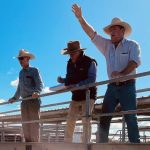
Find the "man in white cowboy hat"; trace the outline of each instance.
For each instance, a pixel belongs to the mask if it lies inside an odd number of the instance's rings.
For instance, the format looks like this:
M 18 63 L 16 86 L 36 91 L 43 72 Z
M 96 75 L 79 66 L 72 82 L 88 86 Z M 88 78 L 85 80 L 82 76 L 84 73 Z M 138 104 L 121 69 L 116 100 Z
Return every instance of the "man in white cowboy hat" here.
M 37 68 L 33 67 L 30 66 L 29 63 L 30 60 L 35 58 L 34 55 L 23 49 L 22 48 L 19 52 L 19 54 L 17 57 L 22 68 L 22 69 L 19 74 L 19 81 L 16 93 L 15 94 L 12 98 L 9 99 L 9 102 L 12 103 L 14 102 L 21 97 L 24 98 L 31 97 L 31 99 L 29 100 L 23 100 L 21 103 L 21 115 L 22 121 L 26 121 L 39 120 L 40 102 L 40 100 L 39 95 L 42 89 L 43 85 L 40 74 Z M 39 140 L 39 123 L 31 123 L 29 124 L 22 124 L 25 141 L 26 142 L 38 142 Z
M 110 36 L 110 39 L 107 39 L 98 34 L 97 33 L 86 21 L 83 17 L 81 7 L 80 7 L 76 4 L 72 5 L 72 10 L 79 21 L 83 29 L 103 55 L 105 56 L 107 64 L 107 70 L 109 79 L 128 75 L 132 75 L 136 73 L 136 69 L 140 64 L 140 47 L 138 43 L 137 42 L 126 39 L 127 37 L 131 32 L 131 26 L 127 23 L 118 18 L 113 18 L 111 24 L 107 26 L 104 28 L 104 32 Z M 109 84 L 104 98 L 102 109 L 102 113 L 110 113 L 114 112 L 116 107 L 119 102 L 121 106 L 123 111 L 134 110 L 136 109 L 136 102 L 135 79 L 133 79 L 122 82 L 113 83 Z M 138 143 L 140 142 L 140 138 L 139 133 L 137 122 L 137 118 L 135 114 L 131 114 L 133 115 L 125 115 L 125 120 L 127 124 L 128 133 L 129 141 L 133 143 Z M 113 117 L 101 117 L 100 119 L 99 142 L 108 142 L 108 138 L 111 119 Z
M 85 48 L 81 48 L 80 46 L 80 42 L 78 41 L 69 41 L 66 48 L 61 51 L 61 54 L 70 56 L 70 58 L 67 65 L 67 73 L 65 78 L 58 77 L 58 79 L 57 79 L 59 83 L 65 83 L 66 86 L 69 86 L 76 85 L 77 87 L 80 86 L 95 82 L 96 80 L 97 65 L 96 61 L 92 58 L 88 56 L 87 57 L 84 53 Z M 86 100 L 86 90 L 74 90 L 76 91 L 72 91 L 72 100 L 70 104 L 65 131 L 65 142 L 70 143 L 72 142 L 73 132 L 74 132 L 75 124 L 78 115 L 81 114 L 85 116 L 85 110 L 86 104 L 85 106 Z M 96 87 L 93 87 L 89 89 L 90 91 L 90 111 L 92 111 L 94 106 L 94 103 L 96 98 L 96 94 L 97 92 Z M 85 132 L 87 124 L 90 124 L 90 120 L 89 122 L 86 122 L 85 118 L 86 117 L 82 118 L 83 128 L 82 142 L 86 143 L 85 142 Z M 89 126 L 88 131 L 89 131 L 88 136 L 90 140 L 91 132 L 91 127 Z

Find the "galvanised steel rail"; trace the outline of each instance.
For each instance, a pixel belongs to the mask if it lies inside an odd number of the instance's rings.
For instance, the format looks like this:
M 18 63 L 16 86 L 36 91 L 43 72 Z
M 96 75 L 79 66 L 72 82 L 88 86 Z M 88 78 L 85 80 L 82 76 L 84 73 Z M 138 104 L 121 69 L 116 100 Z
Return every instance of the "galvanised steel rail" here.
M 150 71 L 146 71 L 148 72 L 144 72 L 133 75 L 130 75 L 122 77 L 116 78 L 109 80 L 107 80 L 99 82 L 93 83 L 86 85 L 81 86 L 79 87 L 75 87 L 63 90 L 58 90 L 60 91 L 53 92 L 42 94 L 41 93 L 40 97 L 43 97 L 57 94 L 67 92 L 76 90 L 87 89 L 91 87 L 96 86 L 107 84 L 115 82 L 120 82 L 125 80 L 129 80 L 135 78 L 137 78 L 150 75 Z M 29 98 L 19 99 L 14 102 L 18 102 L 24 100 L 30 100 L 31 98 L 34 99 L 31 97 L 27 97 Z M 0 103 L 0 105 L 10 104 L 7 102 L 2 102 L 4 103 Z
M 51 104 L 43 105 L 39 108 L 42 108 L 51 107 L 61 105 L 68 104 L 72 101 L 71 100 L 69 101 L 62 102 L 58 103 L 55 103 Z M 150 91 L 150 88 L 143 88 L 145 89 L 140 89 L 136 90 L 136 93 L 139 93 L 146 92 Z M 0 114 L 4 114 L 16 112 L 20 112 L 20 109 L 15 109 L 17 110 L 13 110 L 2 112 L 0 112 Z M 97 96 L 96 100 L 97 99 L 102 99 L 105 97 L 103 96 Z

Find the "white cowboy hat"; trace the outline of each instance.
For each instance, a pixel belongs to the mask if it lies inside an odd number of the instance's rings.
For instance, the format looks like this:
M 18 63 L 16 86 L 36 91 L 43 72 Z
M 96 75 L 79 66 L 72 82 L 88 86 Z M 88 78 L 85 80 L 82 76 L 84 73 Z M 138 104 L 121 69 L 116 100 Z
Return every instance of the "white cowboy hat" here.
M 17 57 L 17 58 L 24 57 L 29 57 L 30 59 L 34 59 L 36 57 L 34 55 L 23 49 L 22 48 L 19 52 L 19 53 Z
M 113 18 L 110 25 L 109 25 L 105 27 L 103 28 L 105 29 L 103 29 L 106 34 L 110 35 L 110 30 L 109 32 L 110 27 L 117 25 L 121 26 L 125 28 L 125 31 L 124 36 L 126 37 L 131 33 L 132 29 L 130 25 L 119 18 L 115 17 L 117 18 Z

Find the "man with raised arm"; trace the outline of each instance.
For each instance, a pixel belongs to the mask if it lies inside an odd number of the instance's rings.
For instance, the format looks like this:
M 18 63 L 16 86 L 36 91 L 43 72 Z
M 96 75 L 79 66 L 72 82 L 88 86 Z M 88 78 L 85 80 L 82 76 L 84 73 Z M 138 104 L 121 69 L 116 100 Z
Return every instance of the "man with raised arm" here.
M 140 48 L 139 44 L 135 41 L 127 39 L 128 35 L 130 34 L 132 30 L 130 25 L 119 18 L 113 18 L 110 24 L 104 28 L 104 32 L 110 36 L 110 39 L 107 39 L 98 34 L 93 28 L 93 27 L 89 25 L 83 17 L 81 8 L 76 4 L 72 5 L 72 10 L 81 25 L 83 29 L 106 59 L 107 67 L 107 71 L 109 79 L 115 78 L 128 75 L 132 75 L 136 73 L 136 69 L 140 64 Z M 123 111 L 136 110 L 136 96 L 135 79 L 131 79 L 121 82 L 117 82 L 108 84 L 108 87 L 104 99 L 102 109 L 102 113 L 114 113 L 115 109 L 119 102 Z M 129 141 L 133 143 L 140 143 L 140 139 L 137 121 L 137 118 L 135 114 L 131 114 L 129 115 L 125 115 L 125 120 L 127 124 L 128 133 Z M 99 138 L 99 142 L 104 143 L 108 142 L 109 129 L 112 116 L 110 117 L 101 117 L 100 120 Z
M 31 99 L 29 100 L 23 100 L 21 103 L 21 117 L 22 121 L 28 121 L 39 120 L 40 116 L 40 99 L 39 97 L 40 93 L 42 90 L 43 85 L 40 74 L 37 68 L 33 67 L 30 66 L 29 63 L 30 60 L 35 58 L 34 55 L 23 49 L 22 48 L 19 52 L 19 54 L 17 57 L 22 69 L 19 74 L 19 81 L 16 93 L 15 94 L 12 98 L 9 99 L 9 103 L 13 103 L 14 102 L 21 97 L 24 98 L 31 97 Z M 23 132 L 25 140 L 25 142 L 39 142 L 39 123 L 28 123 L 26 124 L 22 124 Z

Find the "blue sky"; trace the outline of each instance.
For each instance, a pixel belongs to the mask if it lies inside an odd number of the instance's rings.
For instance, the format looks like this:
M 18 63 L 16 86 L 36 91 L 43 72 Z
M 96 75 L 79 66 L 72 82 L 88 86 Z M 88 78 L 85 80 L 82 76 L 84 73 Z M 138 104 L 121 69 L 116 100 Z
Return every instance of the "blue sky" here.
M 68 41 L 73 40 L 80 40 L 82 47 L 87 48 L 86 53 L 97 60 L 98 64 L 98 72 L 97 81 L 107 80 L 106 66 L 105 59 L 82 30 L 77 20 L 71 10 L 72 4 L 77 3 L 82 7 L 83 15 L 86 19 L 95 29 L 99 33 L 104 37 L 109 38 L 103 31 L 102 29 L 111 22 L 112 17 L 119 17 L 128 22 L 132 26 L 133 30 L 132 34 L 128 38 L 133 39 L 140 43 L 142 51 L 142 65 L 138 68 L 138 72 L 150 71 L 150 63 L 149 59 L 150 51 L 149 37 L 150 33 L 150 21 L 149 17 L 150 11 L 149 7 L 150 5 L 150 0 L 144 0 L 140 1 L 134 0 L 59 0 L 0 0 L 0 50 L 1 54 L 0 65 L 0 100 L 6 100 L 13 95 L 16 89 L 13 82 L 18 78 L 18 74 L 21 68 L 17 60 L 12 58 L 18 55 L 19 49 L 24 48 L 35 54 L 36 58 L 35 60 L 31 61 L 31 65 L 39 68 L 46 88 L 57 84 L 56 79 L 59 75 L 65 76 L 68 57 L 60 54 L 60 50 L 66 47 Z M 70 100 L 72 94 L 66 93 L 48 97 L 42 99 L 42 103 L 45 104 L 64 101 L 65 100 Z M 142 79 L 138 79 L 137 84 L 137 89 L 146 87 L 150 87 L 150 81 L 149 77 L 145 77 Z M 18 103 L 5 106 L 0 106 L 1 111 L 15 109 L 18 107 Z M 98 95 L 103 95 L 107 86 L 101 86 L 98 91 Z

